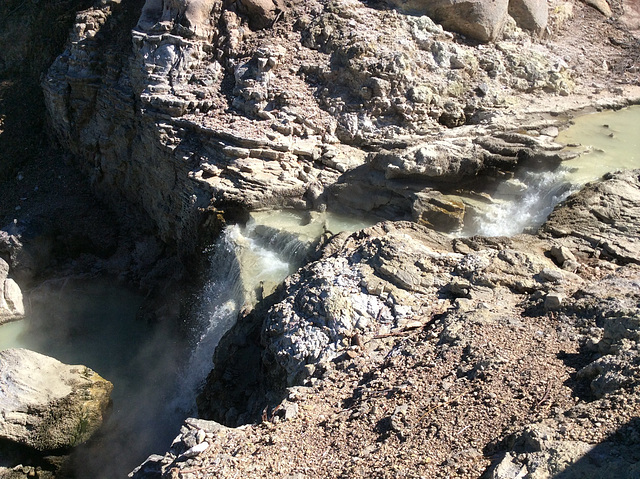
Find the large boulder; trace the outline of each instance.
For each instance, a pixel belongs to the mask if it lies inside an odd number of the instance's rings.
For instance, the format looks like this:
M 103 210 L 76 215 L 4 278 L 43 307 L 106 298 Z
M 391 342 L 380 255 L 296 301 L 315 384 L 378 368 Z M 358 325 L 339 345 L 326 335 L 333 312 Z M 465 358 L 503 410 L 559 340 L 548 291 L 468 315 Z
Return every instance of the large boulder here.
M 30 447 L 42 452 L 67 450 L 87 440 L 102 423 L 104 415 L 109 404 L 112 384 L 87 367 L 67 365 L 53 358 L 26 349 L 11 349 L 0 352 L 0 439 Z
M 408 13 L 428 16 L 448 30 L 459 32 L 467 36 L 483 42 L 493 41 L 499 38 L 507 20 L 507 15 L 513 17 L 519 27 L 540 34 L 546 29 L 548 18 L 548 8 L 546 0 L 497 0 L 493 1 L 481 0 L 388 0 L 390 5 Z
M 441 24 L 445 29 L 458 32 L 469 37 L 485 42 L 493 41 L 499 37 L 504 27 L 507 17 L 509 5 L 509 0 L 498 0 L 492 1 L 476 0 L 388 0 L 388 3 L 408 13 L 427 15 L 435 21 Z
M 522 28 L 540 35 L 546 29 L 548 21 L 548 9 L 547 0 L 509 0 L 508 13 L 515 20 L 517 25 Z

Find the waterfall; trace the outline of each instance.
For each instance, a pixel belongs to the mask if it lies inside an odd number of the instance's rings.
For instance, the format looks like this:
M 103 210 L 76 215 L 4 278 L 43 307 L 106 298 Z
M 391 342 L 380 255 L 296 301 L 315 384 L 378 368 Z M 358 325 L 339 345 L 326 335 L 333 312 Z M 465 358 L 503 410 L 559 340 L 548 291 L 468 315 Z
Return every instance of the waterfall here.
M 212 366 L 212 357 L 218 343 L 224 334 L 233 326 L 240 311 L 251 307 L 264 295 L 271 293 L 285 278 L 299 267 L 315 242 L 315 238 L 295 234 L 258 223 L 253 218 L 246 226 L 234 225 L 228 226 L 210 249 L 212 253 L 210 260 L 208 280 L 199 298 L 201 304 L 193 329 L 194 336 L 192 353 L 179 380 L 177 394 L 170 406 L 187 414 L 195 414 L 195 397 L 203 385 Z
M 195 399 L 212 367 L 212 357 L 218 343 L 224 334 L 233 326 L 240 311 L 254 306 L 257 301 L 271 293 L 290 274 L 303 264 L 310 251 L 324 231 L 330 230 L 334 233 L 342 231 L 355 231 L 371 225 L 365 219 L 352 220 L 337 215 L 289 211 L 271 211 L 259 213 L 252 213 L 250 221 L 245 225 L 233 225 L 226 227 L 217 242 L 212 246 L 208 280 L 200 295 L 201 306 L 194 324 L 193 349 L 179 381 L 175 400 L 171 402 L 171 407 L 186 414 L 194 414 Z
M 585 115 L 574 119 L 572 126 L 561 132 L 556 141 L 567 146 L 567 150 L 581 153 L 576 158 L 566 161 L 559 167 L 551 171 L 542 171 L 523 168 L 516 173 L 515 180 L 509 180 L 501 184 L 491 195 L 493 204 L 478 208 L 478 215 L 470 220 L 461 235 L 508 236 L 520 233 L 529 228 L 537 228 L 545 221 L 556 205 L 578 190 L 586 183 L 600 178 L 606 173 L 621 169 L 640 168 L 640 140 L 637 134 L 640 117 L 640 106 L 633 106 L 617 111 L 608 111 Z
M 465 230 L 465 236 L 479 235 L 486 236 L 511 236 L 522 232 L 526 229 L 539 227 L 551 213 L 556 205 L 568 197 L 576 188 L 569 183 L 568 176 L 569 171 L 565 168 L 560 167 L 552 171 L 521 170 L 514 181 L 500 185 L 492 197 L 493 203 L 482 208 L 477 216 L 470 221 Z

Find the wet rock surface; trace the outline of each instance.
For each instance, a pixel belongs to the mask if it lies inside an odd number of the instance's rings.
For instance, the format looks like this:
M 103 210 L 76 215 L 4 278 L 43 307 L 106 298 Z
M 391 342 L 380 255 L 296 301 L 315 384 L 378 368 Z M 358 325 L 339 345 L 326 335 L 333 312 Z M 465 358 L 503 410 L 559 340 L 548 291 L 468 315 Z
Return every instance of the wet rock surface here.
M 24 349 L 8 349 L 0 352 L 0 478 L 54 477 L 65 461 L 67 455 L 75 447 L 89 439 L 101 425 L 110 404 L 110 395 L 113 388 L 112 384 L 87 367 L 79 365 L 73 366 L 64 364 L 50 357 Z

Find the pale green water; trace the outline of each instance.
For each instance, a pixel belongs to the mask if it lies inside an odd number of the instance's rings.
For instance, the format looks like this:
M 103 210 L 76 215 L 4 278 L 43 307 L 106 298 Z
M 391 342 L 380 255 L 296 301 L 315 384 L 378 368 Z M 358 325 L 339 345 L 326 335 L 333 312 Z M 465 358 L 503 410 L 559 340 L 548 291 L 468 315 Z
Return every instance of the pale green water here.
M 567 145 L 566 150 L 582 152 L 576 159 L 566 161 L 552 171 L 542 171 L 524 166 L 516 170 L 514 179 L 499 185 L 494 191 L 489 191 L 493 201 L 491 205 L 467 203 L 478 213 L 466 222 L 461 235 L 508 236 L 520 233 L 527 228 L 537 228 L 545 221 L 556 205 L 581 188 L 585 183 L 599 179 L 605 174 L 617 170 L 640 168 L 640 106 L 634 106 L 617 111 L 608 111 L 584 115 L 576 118 L 571 126 L 560 133 L 555 141 Z
M 561 132 L 557 139 L 558 143 L 581 146 L 568 148 L 580 151 L 586 150 L 578 158 L 564 162 L 563 166 L 570 170 L 567 180 L 572 183 L 578 185 L 597 179 L 607 173 L 619 169 L 631 169 L 640 167 L 640 106 L 634 106 L 617 111 L 608 111 L 585 115 L 576 118 L 569 128 Z

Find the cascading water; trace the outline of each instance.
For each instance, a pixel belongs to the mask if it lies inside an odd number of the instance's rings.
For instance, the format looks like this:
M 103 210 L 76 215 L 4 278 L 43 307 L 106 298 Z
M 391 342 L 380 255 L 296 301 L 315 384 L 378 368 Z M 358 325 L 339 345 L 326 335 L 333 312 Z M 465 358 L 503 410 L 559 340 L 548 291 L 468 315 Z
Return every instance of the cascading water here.
M 212 356 L 219 341 L 224 334 L 234 323 L 240 310 L 252 307 L 260 297 L 270 294 L 285 278 L 300 266 L 321 234 L 330 229 L 334 232 L 358 230 L 372 223 L 361 220 L 353 220 L 329 214 L 316 214 L 308 218 L 308 214 L 290 211 L 253 213 L 251 219 L 245 226 L 233 225 L 226 228 L 213 248 L 210 269 L 210 278 L 201 295 L 202 307 L 196 322 L 196 340 L 179 388 L 180 394 L 174 404 L 185 409 L 186 413 L 193 413 L 196 395 L 212 366 Z
M 571 185 L 568 180 L 568 169 L 560 167 L 553 171 L 537 171 L 524 169 L 518 172 L 514 180 L 500 185 L 492 197 L 493 203 L 480 209 L 480 215 L 472 219 L 463 232 L 465 236 L 475 235 L 492 236 L 511 236 L 522 232 L 527 228 L 535 227 L 541 225 L 553 210 L 556 205 L 565 199 L 578 188 Z
M 492 195 L 492 204 L 479 206 L 477 210 L 479 214 L 468 222 L 461 235 L 509 236 L 520 233 L 528 228 L 536 228 L 542 224 L 557 205 L 588 182 L 599 178 L 606 173 L 620 169 L 640 168 L 640 139 L 638 134 L 640 121 L 640 105 L 617 111 L 610 111 L 582 116 L 575 119 L 573 125 L 558 135 L 557 142 L 568 145 L 567 149 L 582 153 L 577 158 L 563 162 L 560 166 L 550 172 L 523 168 L 516 172 L 514 179 L 502 183 Z

